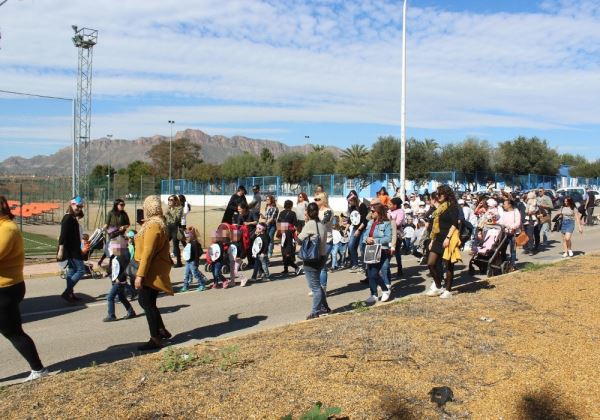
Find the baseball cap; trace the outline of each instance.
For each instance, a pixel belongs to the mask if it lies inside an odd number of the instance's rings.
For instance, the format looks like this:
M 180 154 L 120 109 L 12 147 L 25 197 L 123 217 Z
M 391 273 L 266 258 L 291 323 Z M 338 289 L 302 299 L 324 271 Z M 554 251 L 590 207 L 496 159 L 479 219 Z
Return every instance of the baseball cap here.
M 83 206 L 84 204 L 84 200 L 80 196 L 76 196 L 71 200 L 70 204 L 74 204 L 78 206 Z

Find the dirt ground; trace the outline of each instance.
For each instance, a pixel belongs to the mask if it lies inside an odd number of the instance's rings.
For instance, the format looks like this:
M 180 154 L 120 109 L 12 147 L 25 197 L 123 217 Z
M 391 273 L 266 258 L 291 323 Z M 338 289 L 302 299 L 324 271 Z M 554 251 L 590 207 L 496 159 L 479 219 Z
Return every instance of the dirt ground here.
M 211 231 L 215 230 L 220 222 L 224 212 L 224 208 L 220 207 L 208 207 L 194 206 L 187 219 L 187 224 L 194 227 L 199 231 L 201 240 L 205 239 L 203 244 L 210 240 Z M 25 231 L 48 236 L 52 238 L 58 238 L 60 231 L 60 221 L 62 217 L 62 211 L 57 210 L 53 219 L 55 223 L 24 224 L 23 226 Z M 90 204 L 88 213 L 82 224 L 87 232 L 91 232 L 98 226 L 103 224 L 104 208 L 100 208 L 95 204 Z M 131 222 L 135 221 L 136 208 L 141 208 L 141 202 L 126 201 L 126 210 L 130 218 Z M 110 212 L 110 207 L 106 209 Z M 86 223 L 89 219 L 89 225 Z M 166 212 L 166 205 L 164 209 Z
M 116 418 L 147 419 L 164 418 L 277 419 L 291 413 L 295 419 L 310 409 L 317 400 L 327 406 L 342 408 L 338 418 L 363 419 L 480 418 L 513 419 L 555 419 L 600 418 L 600 372 L 599 281 L 600 255 L 590 255 L 538 269 L 463 285 L 459 294 L 448 300 L 419 296 L 372 308 L 366 308 L 232 339 L 210 341 L 191 347 L 169 348 L 158 353 L 56 375 L 35 383 L 7 387 L 0 391 L 0 417 L 5 418 Z M 430 402 L 429 391 L 435 386 L 449 386 L 455 399 L 442 407 Z

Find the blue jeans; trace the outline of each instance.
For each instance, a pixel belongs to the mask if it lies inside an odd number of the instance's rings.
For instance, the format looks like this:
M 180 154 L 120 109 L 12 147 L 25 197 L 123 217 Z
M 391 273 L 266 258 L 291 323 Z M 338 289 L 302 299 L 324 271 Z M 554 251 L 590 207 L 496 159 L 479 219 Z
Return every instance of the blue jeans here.
M 115 296 L 117 296 L 119 300 L 124 306 L 128 314 L 134 315 L 135 313 L 131 305 L 127 299 L 125 293 L 125 289 L 126 283 L 119 283 L 117 282 L 112 284 L 112 286 L 107 295 L 108 315 L 110 317 L 115 317 Z
M 222 277 L 221 273 L 222 263 L 219 261 L 212 263 L 212 268 L 213 280 L 215 284 L 217 283 L 221 283 L 222 281 Z
M 391 257 L 389 251 L 390 250 L 382 250 L 382 258 L 380 262 L 382 263 L 381 269 L 380 271 L 380 275 L 383 281 L 388 288 L 388 290 L 391 286 Z M 388 256 L 384 261 L 383 255 L 384 253 L 388 255 Z
M 326 264 L 324 263 L 322 268 L 320 272 L 320 283 L 322 287 L 326 287 L 328 278 Z M 332 243 L 327 243 L 326 254 L 328 256 L 331 252 L 333 245 Z
M 272 256 L 274 247 L 274 238 L 276 230 L 276 224 L 272 224 L 274 225 L 269 225 L 267 229 L 267 233 L 269 237 L 268 254 L 269 258 Z
M 312 306 L 311 313 L 316 313 L 322 308 L 328 308 L 325 293 L 321 286 L 320 275 L 320 269 L 311 267 L 304 265 L 304 271 L 308 285 L 313 294 L 312 299 Z
M 73 289 L 78 282 L 85 274 L 85 266 L 83 260 L 71 258 L 67 259 L 68 269 L 66 279 L 66 288 L 65 293 L 69 294 L 73 293 Z
M 197 279 L 199 285 L 205 286 L 207 278 L 199 271 L 198 264 L 193 261 L 189 261 L 185 263 L 184 280 L 184 287 L 187 288 L 191 282 L 193 278 Z
M 341 242 L 337 244 L 334 244 L 332 248 L 331 255 L 332 260 L 331 265 L 332 268 L 337 268 L 338 266 L 337 262 L 338 254 L 339 252 L 340 256 L 340 264 L 338 265 L 343 266 L 345 263 L 345 257 L 347 245 L 346 243 L 341 243 Z
M 353 267 L 358 266 L 358 247 L 361 239 L 361 235 L 360 235 L 356 238 L 353 233 L 352 235 L 350 235 L 349 241 L 347 245 L 348 249 L 348 253 L 350 258 L 351 266 Z
M 269 270 L 269 260 L 266 254 L 261 254 L 256 256 L 252 278 L 252 279 L 256 279 L 261 270 L 264 274 L 266 279 L 269 279 L 270 275 Z
M 367 264 L 367 274 L 371 295 L 377 296 L 377 286 L 380 286 L 384 292 L 389 290 L 388 286 L 385 283 L 380 273 L 386 261 L 386 259 L 389 264 L 389 251 L 382 251 L 381 258 L 379 262 L 375 264 Z
M 361 256 L 359 265 L 363 265 L 364 258 L 364 254 L 366 246 L 365 240 L 368 235 L 368 233 L 365 228 L 360 237 L 360 243 L 359 247 L 361 252 Z

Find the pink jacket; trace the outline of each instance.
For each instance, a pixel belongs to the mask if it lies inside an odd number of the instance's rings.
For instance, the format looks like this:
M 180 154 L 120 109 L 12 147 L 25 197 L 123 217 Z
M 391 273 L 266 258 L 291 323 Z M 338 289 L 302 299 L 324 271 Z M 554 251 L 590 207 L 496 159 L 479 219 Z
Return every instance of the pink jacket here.
M 404 221 L 405 215 L 404 210 L 400 208 L 393 211 L 389 210 L 388 211 L 388 217 L 390 221 L 394 222 L 397 227 L 402 225 Z
M 511 210 L 513 211 L 503 213 L 498 223 L 499 224 L 512 231 L 516 231 L 520 229 L 521 225 L 521 215 L 518 209 Z

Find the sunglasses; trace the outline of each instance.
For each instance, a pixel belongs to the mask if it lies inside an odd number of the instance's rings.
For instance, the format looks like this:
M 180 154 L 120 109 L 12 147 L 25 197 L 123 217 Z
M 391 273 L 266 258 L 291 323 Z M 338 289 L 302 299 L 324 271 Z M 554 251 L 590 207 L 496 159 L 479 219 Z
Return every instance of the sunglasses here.
M 80 209 L 81 209 L 85 206 L 80 205 L 75 206 Z
M 321 199 L 319 198 L 315 198 L 314 201 L 321 201 Z

